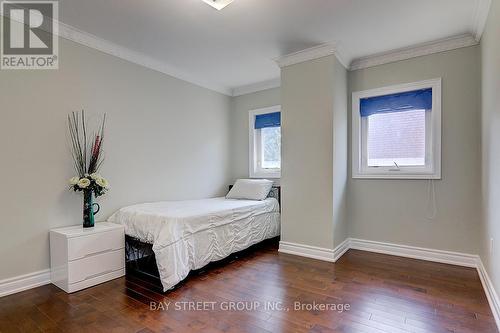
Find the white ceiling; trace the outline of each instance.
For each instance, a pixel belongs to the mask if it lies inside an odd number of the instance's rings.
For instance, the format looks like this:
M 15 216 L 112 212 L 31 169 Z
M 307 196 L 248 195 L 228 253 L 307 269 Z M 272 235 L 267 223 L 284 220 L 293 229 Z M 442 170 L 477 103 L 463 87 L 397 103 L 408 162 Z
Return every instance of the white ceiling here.
M 272 59 L 327 42 L 338 42 L 347 61 L 386 51 L 467 33 L 475 34 L 477 29 L 477 10 L 482 0 L 237 0 L 219 12 L 200 0 L 60 0 L 60 19 L 63 23 L 158 61 L 183 78 L 192 78 L 192 82 L 202 82 L 215 90 L 224 91 L 278 78 L 280 69 Z

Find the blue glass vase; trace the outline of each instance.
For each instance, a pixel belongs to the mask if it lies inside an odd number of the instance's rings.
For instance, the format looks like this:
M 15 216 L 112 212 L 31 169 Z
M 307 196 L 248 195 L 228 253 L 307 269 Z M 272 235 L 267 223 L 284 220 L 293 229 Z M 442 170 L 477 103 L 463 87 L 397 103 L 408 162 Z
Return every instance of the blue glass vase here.
M 93 192 L 90 190 L 84 190 L 83 192 L 84 196 L 83 211 L 83 227 L 85 228 L 89 228 L 94 227 L 95 223 L 95 220 L 94 215 L 98 213 L 100 209 L 100 208 L 99 204 L 93 202 Z M 97 208 L 94 212 L 94 206 L 98 207 Z

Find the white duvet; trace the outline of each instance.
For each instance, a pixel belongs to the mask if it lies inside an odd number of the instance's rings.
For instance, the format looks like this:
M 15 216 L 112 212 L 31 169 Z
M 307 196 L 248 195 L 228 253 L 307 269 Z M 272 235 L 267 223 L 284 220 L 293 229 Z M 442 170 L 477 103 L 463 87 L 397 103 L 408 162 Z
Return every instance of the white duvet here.
M 278 236 L 280 232 L 280 220 L 279 205 L 276 199 L 270 198 L 260 201 L 226 199 L 222 197 L 210 199 L 183 201 L 171 201 L 140 204 L 122 208 L 111 216 L 108 221 L 121 224 L 125 227 L 125 233 L 142 241 L 153 244 L 154 251 L 164 291 L 169 290 L 188 275 L 189 271 L 201 268 L 211 262 L 222 259 L 233 253 L 244 249 L 263 240 Z

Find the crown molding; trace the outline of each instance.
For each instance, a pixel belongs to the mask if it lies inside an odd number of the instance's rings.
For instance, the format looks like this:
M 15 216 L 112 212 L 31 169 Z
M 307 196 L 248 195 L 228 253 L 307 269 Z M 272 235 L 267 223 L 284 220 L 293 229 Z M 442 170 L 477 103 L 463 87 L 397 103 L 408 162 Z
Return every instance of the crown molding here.
M 287 55 L 273 59 L 278 65 L 281 68 L 307 61 L 316 59 L 331 55 L 335 55 L 338 61 L 347 69 L 350 61 L 349 57 L 339 43 L 327 43 L 321 45 L 303 50 Z M 279 88 L 281 85 L 281 79 L 279 78 L 274 79 L 247 85 L 235 88 L 232 91 L 232 96 L 239 96 L 265 90 L 275 88 Z
M 215 85 L 196 78 L 172 66 L 141 53 L 119 45 L 91 34 L 73 27 L 65 23 L 59 22 L 59 29 L 58 36 L 79 44 L 102 52 L 162 73 L 187 82 L 226 95 L 231 96 L 232 90 L 227 88 Z
M 356 70 L 371 67 L 418 57 L 447 51 L 471 46 L 479 44 L 478 42 L 471 34 L 465 34 L 426 43 L 419 44 L 412 46 L 376 54 L 369 56 L 356 59 L 352 61 L 349 70 Z
M 216 85 L 212 83 L 206 82 L 197 78 L 163 62 L 157 60 L 140 52 L 135 51 L 104 39 L 57 20 L 54 20 L 56 28 L 53 33 L 57 36 L 76 43 L 122 59 L 135 64 L 139 65 L 170 76 L 192 84 L 207 89 L 229 96 L 232 94 L 232 90 L 228 88 Z M 4 13 L 0 13 L 3 18 Z
M 380 53 L 352 60 L 348 53 L 336 42 L 323 44 L 274 59 L 280 68 L 307 61 L 331 55 L 335 55 L 339 62 L 348 70 L 356 70 L 404 60 L 465 47 L 473 46 L 478 44 L 484 31 L 492 0 L 475 0 L 476 4 L 471 25 L 472 34 L 466 34 Z M 122 59 L 204 88 L 229 96 L 236 96 L 273 88 L 280 87 L 280 80 L 276 79 L 234 88 L 224 87 L 198 78 L 164 62 L 155 59 L 143 53 L 132 50 L 81 30 L 59 21 L 55 33 L 60 37 L 82 45 Z
M 476 45 L 479 43 L 471 34 L 465 34 L 411 46 L 356 59 L 351 62 L 350 66 L 345 65 L 350 57 L 340 48 L 338 44 L 325 44 L 294 53 L 275 59 L 275 60 L 281 68 L 295 64 L 331 55 L 335 55 L 339 61 L 350 71 L 362 69 L 428 55 Z M 274 80 L 253 84 L 234 89 L 232 95 L 237 96 L 281 86 L 280 85 L 280 80 Z
M 476 5 L 473 17 L 472 28 L 473 36 L 478 43 L 480 41 L 486 25 L 491 4 L 491 0 L 476 0 Z
M 344 67 L 344 68 L 348 70 L 349 68 L 349 66 L 352 60 L 352 58 L 348 52 L 346 50 L 341 43 L 337 43 L 336 46 L 336 48 L 335 55 L 337 59 Z
M 332 55 L 335 55 L 339 61 L 343 66 L 347 68 L 346 56 L 343 54 L 341 54 L 341 49 L 338 43 L 326 43 L 310 48 L 306 49 L 293 53 L 280 57 L 273 59 L 278 65 L 281 68 L 308 61 Z
M 252 93 L 261 91 L 269 89 L 276 88 L 280 87 L 281 83 L 281 79 L 280 78 L 276 78 L 276 79 L 269 80 L 252 84 L 247 85 L 238 87 L 233 89 L 232 92 L 232 96 L 239 96 Z

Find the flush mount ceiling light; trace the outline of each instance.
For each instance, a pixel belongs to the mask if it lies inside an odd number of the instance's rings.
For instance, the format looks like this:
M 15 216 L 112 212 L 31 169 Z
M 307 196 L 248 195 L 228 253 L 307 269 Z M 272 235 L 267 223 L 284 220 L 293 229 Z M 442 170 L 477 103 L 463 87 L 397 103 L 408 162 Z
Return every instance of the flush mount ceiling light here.
M 221 10 L 235 0 L 201 0 L 204 2 L 208 4 L 214 8 L 218 10 Z

